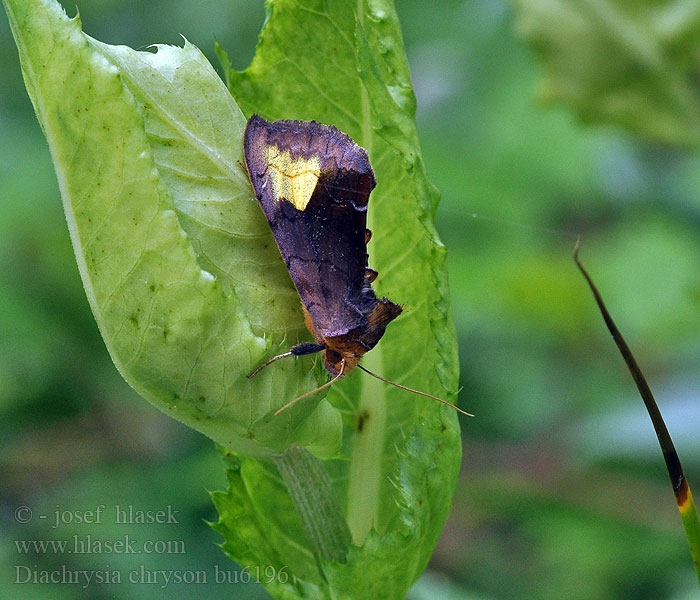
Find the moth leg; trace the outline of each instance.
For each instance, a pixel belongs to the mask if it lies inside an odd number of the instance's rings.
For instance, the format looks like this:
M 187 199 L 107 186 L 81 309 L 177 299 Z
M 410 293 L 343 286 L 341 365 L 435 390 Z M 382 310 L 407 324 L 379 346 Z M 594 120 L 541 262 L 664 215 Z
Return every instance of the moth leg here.
M 246 176 L 248 177 L 248 170 L 244 164 L 239 160 L 236 161 L 236 162 Z
M 308 342 L 304 342 L 294 346 L 290 349 L 290 353 L 296 356 L 300 356 L 305 355 L 316 353 L 322 351 L 326 349 L 325 345 L 316 343 Z
M 275 356 L 265 362 L 246 377 L 249 379 L 255 376 L 263 369 L 272 363 L 280 359 L 291 356 L 299 356 L 306 355 L 322 351 L 326 349 L 326 346 L 320 344 L 308 342 L 303 342 L 293 347 L 287 352 Z

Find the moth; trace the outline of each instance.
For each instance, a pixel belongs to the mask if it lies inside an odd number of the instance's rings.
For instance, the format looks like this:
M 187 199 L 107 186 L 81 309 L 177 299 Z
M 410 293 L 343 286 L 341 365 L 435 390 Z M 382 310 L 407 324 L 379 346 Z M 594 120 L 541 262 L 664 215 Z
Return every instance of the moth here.
M 254 114 L 248 121 L 244 136 L 245 165 L 255 194 L 266 217 L 301 301 L 307 327 L 316 341 L 301 343 L 265 362 L 247 377 L 252 377 L 273 362 L 282 358 L 322 352 L 324 366 L 332 378 L 329 382 L 295 399 L 278 409 L 278 414 L 296 402 L 331 385 L 356 367 L 383 381 L 453 406 L 440 398 L 397 384 L 369 371 L 359 364 L 360 358 L 380 341 L 388 324 L 402 313 L 401 306 L 384 297 L 378 299 L 371 285 L 379 273 L 368 266 L 367 246 L 372 234 L 366 225 L 369 196 L 377 182 L 366 151 L 336 127 L 312 121 L 284 120 L 270 122 Z

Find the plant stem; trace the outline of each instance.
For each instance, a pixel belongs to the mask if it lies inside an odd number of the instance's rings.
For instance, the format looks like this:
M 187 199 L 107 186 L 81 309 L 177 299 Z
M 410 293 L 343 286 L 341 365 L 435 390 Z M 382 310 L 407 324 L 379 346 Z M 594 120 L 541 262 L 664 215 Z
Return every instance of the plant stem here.
M 362 432 L 354 436 L 350 465 L 347 498 L 347 506 L 348 522 L 355 545 L 361 545 L 373 527 L 377 528 L 381 483 L 384 476 L 383 469 L 383 453 L 387 418 L 386 395 L 386 386 L 382 382 L 363 374 L 362 381 L 362 390 L 357 410 L 367 415 Z M 364 357 L 365 363 L 374 369 L 381 371 L 381 348 L 378 347 Z
M 580 239 L 574 251 L 574 261 L 585 279 L 592 293 L 607 327 L 636 384 L 652 422 L 667 468 L 682 520 L 698 580 L 700 584 L 700 522 L 689 485 L 684 473 L 680 460 L 654 397 L 643 374 L 630 349 L 613 320 L 596 286 L 578 258 Z
M 273 458 L 282 476 L 302 522 L 313 549 L 318 558 L 325 562 L 345 562 L 351 541 L 351 534 L 327 474 L 321 462 L 303 447 L 291 446 L 287 450 Z

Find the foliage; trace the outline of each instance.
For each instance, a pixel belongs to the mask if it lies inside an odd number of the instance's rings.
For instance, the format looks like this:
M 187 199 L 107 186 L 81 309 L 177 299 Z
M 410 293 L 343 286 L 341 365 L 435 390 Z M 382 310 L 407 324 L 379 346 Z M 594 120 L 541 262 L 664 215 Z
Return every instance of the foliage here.
M 617 122 L 636 132 L 661 142 L 698 148 L 700 143 L 699 97 L 697 86 L 697 76 L 700 68 L 698 38 L 700 31 L 700 5 L 683 1 L 661 4 L 650 2 L 627 5 L 586 0 L 576 8 L 548 3 L 519 3 L 521 13 L 520 28 L 540 52 L 548 68 L 547 86 L 552 94 L 570 103 L 585 119 Z M 658 437 L 682 518 L 697 575 L 700 581 L 700 525 L 693 499 L 671 438 L 649 387 L 630 350 L 612 321 L 592 281 L 576 258 L 577 264 L 595 296 L 603 317 L 638 388 Z M 575 32 L 576 43 L 572 44 L 571 32 Z M 566 39 L 560 34 L 563 30 L 567 31 Z
M 397 5 L 417 99 L 417 121 L 427 173 L 443 193 L 435 223 L 447 248 L 452 304 L 460 343 L 462 406 L 478 415 L 463 422 L 464 460 L 452 511 L 425 574 L 408 593 L 409 599 L 470 599 L 678 600 L 697 597 L 697 585 L 653 430 L 570 257 L 577 235 L 582 234 L 582 255 L 650 379 L 692 484 L 697 488 L 700 469 L 697 339 L 700 335 L 700 305 L 698 189 L 700 158 L 675 148 L 642 142 L 615 126 L 584 126 L 563 103 L 544 106 L 532 97 L 542 70 L 538 55 L 519 40 L 513 27 L 519 15 L 505 0 L 423 2 L 402 0 Z M 75 600 L 98 596 L 145 600 L 157 597 L 263 600 L 270 596 L 259 584 L 213 582 L 214 566 L 235 576 L 235 567 L 214 544 L 220 537 L 206 523 L 217 516 L 203 489 L 220 489 L 225 483 L 219 457 L 209 440 L 146 404 L 118 375 L 96 327 L 76 267 L 50 157 L 24 87 L 7 19 L 0 22 L 0 140 L 0 469 L 3 473 L 0 497 L 5 508 L 29 503 L 37 513 L 121 503 L 158 509 L 168 502 L 181 511 L 179 525 L 67 525 L 54 531 L 43 521 L 21 526 L 7 514 L 0 540 L 0 596 Z M 215 63 L 214 39 L 226 48 L 236 69 L 248 66 L 264 16 L 263 1 L 198 2 L 194 0 L 97 0 L 78 3 L 84 30 L 102 41 L 144 49 L 153 41 L 182 45 L 181 32 Z M 115 586 L 15 585 L 13 565 L 20 563 L 53 569 L 58 561 L 76 569 L 178 569 L 203 569 L 211 576 L 208 585 L 151 585 L 124 583 Z M 17 555 L 13 539 L 70 539 L 76 534 L 117 540 L 126 533 L 136 537 L 183 539 L 188 549 L 184 555 Z M 625 7 L 644 5 L 617 0 L 603 4 Z M 578 11 L 581 3 L 569 2 L 566 9 Z
M 653 140 L 696 148 L 700 145 L 700 95 L 696 79 L 700 71 L 700 4 L 687 0 L 627 2 L 604 0 L 584 0 L 578 3 L 571 3 L 564 0 L 544 1 L 516 0 L 519 30 L 537 50 L 544 62 L 546 75 L 540 86 L 540 95 L 547 100 L 560 100 L 570 105 L 586 122 L 614 122 Z
M 74 247 L 90 304 L 113 360 L 127 380 L 156 406 L 213 438 L 232 452 L 228 494 L 215 495 L 226 550 L 244 566 L 294 567 L 295 581 L 269 584 L 280 597 L 357 597 L 380 591 L 384 597 L 401 598 L 424 569 L 448 512 L 460 457 L 457 418 L 451 409 L 354 376 L 330 393 L 345 416 L 344 450 L 327 468 L 347 513 L 354 544 L 345 564 L 323 560 L 302 540 L 293 501 L 279 486 L 268 462 L 258 459 L 298 442 L 327 457 L 338 450 L 341 414 L 326 402 L 305 402 L 276 419 L 268 413 L 313 383 L 309 360 L 269 369 L 250 383 L 245 377 L 265 354 L 300 331 L 302 321 L 296 297 L 239 164 L 243 115 L 196 48 L 159 46 L 154 53 L 103 44 L 81 33 L 79 19 L 69 20 L 53 1 L 5 2 L 20 52 L 26 84 L 52 151 Z M 390 3 L 359 4 L 356 13 L 345 3 L 307 3 L 301 19 L 296 4 L 276 1 L 269 13 L 253 65 L 243 73 L 228 72 L 229 86 L 246 111 L 270 117 L 313 118 L 338 125 L 368 149 L 380 183 L 372 198 L 369 226 L 376 231 L 371 263 L 382 273 L 377 288 L 408 308 L 365 362 L 372 368 L 398 381 L 443 396 L 456 393 L 456 352 L 447 296 L 444 251 L 431 224 L 438 196 L 425 177 L 413 120 L 415 107 L 398 23 Z M 360 433 L 355 426 L 360 412 L 367 423 Z
M 260 361 L 266 348 L 261 316 L 277 314 L 269 307 L 293 302 L 289 279 L 273 250 L 269 229 L 251 202 L 248 179 L 238 165 L 244 119 L 218 77 L 196 48 L 186 43 L 184 48 L 160 47 L 157 53 L 133 51 L 125 47 L 104 45 L 79 32 L 79 19 L 68 20 L 56 3 L 6 3 L 20 50 L 25 80 L 54 158 L 76 256 L 90 304 L 113 360 L 129 383 L 158 407 L 228 447 L 251 454 L 265 454 L 299 440 L 328 455 L 338 449 L 340 420 L 325 402 L 317 408 L 311 403 L 277 420 L 265 416 L 279 404 L 272 390 L 292 395 L 313 384 L 300 361 L 249 382 L 245 376 Z M 259 285 L 252 278 L 263 266 L 270 276 Z M 272 329 L 281 327 L 274 315 Z M 291 319 L 298 330 L 300 319 Z

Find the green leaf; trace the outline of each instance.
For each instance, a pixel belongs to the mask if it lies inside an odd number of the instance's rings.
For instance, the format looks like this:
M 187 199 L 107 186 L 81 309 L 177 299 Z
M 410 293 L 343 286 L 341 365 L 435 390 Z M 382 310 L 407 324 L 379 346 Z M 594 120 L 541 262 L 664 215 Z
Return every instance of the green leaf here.
M 455 333 L 450 314 L 444 251 L 431 224 L 439 195 L 426 178 L 414 122 L 415 103 L 397 17 L 391 1 L 379 0 L 351 4 L 340 0 L 279 0 L 267 3 L 267 18 L 252 65 L 245 72 L 227 71 L 231 91 L 246 114 L 256 112 L 266 118 L 313 119 L 338 126 L 368 150 L 379 183 L 370 200 L 368 221 L 374 235 L 368 249 L 370 265 L 380 271 L 375 286 L 378 293 L 404 305 L 404 313 L 390 326 L 378 346 L 362 358 L 365 367 L 398 382 L 454 401 L 458 379 Z M 224 549 L 242 565 L 279 568 L 294 564 L 295 582 L 266 584 L 277 598 L 402 598 L 424 569 L 447 516 L 460 461 L 460 439 L 456 412 L 433 401 L 395 389 L 356 370 L 330 389 L 329 400 L 343 411 L 345 430 L 342 457 L 324 462 L 347 517 L 354 543 L 344 564 L 319 560 L 307 539 L 290 497 L 282 493 L 280 477 L 267 463 L 244 457 L 229 457 L 229 492 L 214 495 L 221 516 L 216 528 L 225 535 Z M 225 65 L 229 59 L 219 50 L 220 61 Z M 243 518 L 246 528 L 237 527 Z
M 78 19 L 68 19 L 56 3 L 46 0 L 4 0 L 20 53 L 25 81 L 52 152 L 79 267 L 94 314 L 113 359 L 126 379 L 155 405 L 225 445 L 230 489 L 214 495 L 225 550 L 245 566 L 258 566 L 262 581 L 280 598 L 402 597 L 423 571 L 446 518 L 457 478 L 461 446 L 456 412 L 438 403 L 398 390 L 357 371 L 332 388 L 329 403 L 312 397 L 273 419 L 270 413 L 285 401 L 313 387 L 321 371 L 309 357 L 276 363 L 251 382 L 243 377 L 267 355 L 294 342 L 303 328 L 298 299 L 240 166 L 243 114 L 195 47 L 159 47 L 152 53 L 105 45 L 81 33 Z M 229 87 L 247 115 L 254 111 L 268 118 L 313 118 L 339 127 L 368 149 L 379 182 L 370 202 L 370 264 L 380 271 L 376 290 L 403 305 L 405 311 L 362 362 L 372 370 L 398 382 L 455 401 L 458 377 L 455 334 L 449 308 L 444 251 L 431 224 L 438 194 L 426 179 L 414 123 L 414 100 L 399 27 L 392 3 L 386 0 L 362 3 L 278 0 L 268 4 L 268 17 L 252 66 L 243 73 L 227 70 Z M 329 482 L 346 517 L 353 542 L 344 564 L 325 559 L 306 538 L 306 529 L 274 463 L 264 459 L 296 443 L 333 459 L 316 464 L 309 458 L 309 475 Z M 304 502 L 310 486 L 298 486 L 297 504 Z M 272 582 L 264 577 L 266 567 L 275 569 Z
M 545 75 L 539 94 L 546 100 L 562 100 L 571 106 L 584 121 L 620 124 L 636 133 L 659 142 L 696 147 L 700 142 L 700 91 L 697 85 L 697 75 L 700 68 L 700 4 L 691 0 L 656 1 L 584 0 L 575 3 L 564 0 L 516 0 L 518 28 L 544 61 Z
M 295 338 L 304 327 L 297 297 L 240 163 L 244 116 L 213 69 L 195 47 L 185 41 L 184 47 L 157 46 L 153 52 L 137 52 L 125 47 L 104 45 L 81 32 L 79 18 L 69 19 L 57 3 L 49 0 L 3 0 L 20 54 L 24 79 L 53 156 L 73 245 L 88 299 L 110 354 L 125 379 L 152 404 L 231 449 L 263 457 L 297 442 L 322 455 L 333 455 L 340 445 L 341 425 L 339 413 L 317 397 L 275 419 L 270 412 L 317 383 L 311 360 L 290 361 L 249 381 L 245 377 L 262 359 L 269 347 Z

